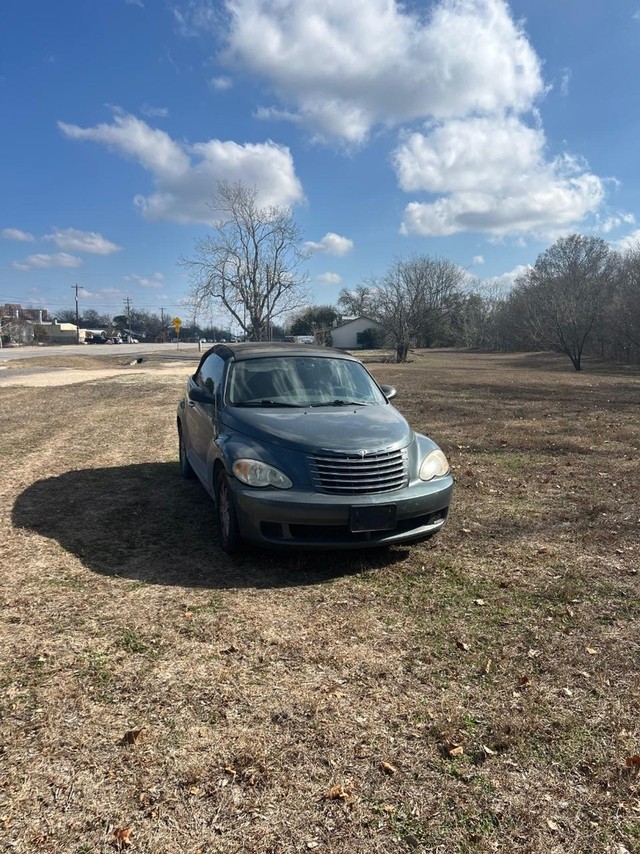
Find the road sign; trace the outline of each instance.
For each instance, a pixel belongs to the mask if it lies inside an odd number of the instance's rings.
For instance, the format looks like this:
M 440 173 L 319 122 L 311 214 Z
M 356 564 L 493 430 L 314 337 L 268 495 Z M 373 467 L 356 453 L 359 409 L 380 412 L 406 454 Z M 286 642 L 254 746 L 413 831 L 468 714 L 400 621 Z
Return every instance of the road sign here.
M 181 319 L 178 317 L 174 317 L 171 322 L 171 323 L 176 331 L 177 333 L 180 330 L 182 323 Z

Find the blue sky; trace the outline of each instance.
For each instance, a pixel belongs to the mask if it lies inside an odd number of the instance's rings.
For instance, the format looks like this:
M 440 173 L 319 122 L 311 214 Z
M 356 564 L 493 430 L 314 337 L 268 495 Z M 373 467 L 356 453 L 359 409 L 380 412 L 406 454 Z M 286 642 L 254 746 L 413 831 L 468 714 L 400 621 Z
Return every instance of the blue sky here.
M 128 296 L 135 307 L 180 314 L 189 285 L 178 258 L 189 255 L 215 215 L 209 206 L 220 178 L 255 186 L 263 202 L 291 206 L 309 244 L 308 271 L 313 302 L 334 304 L 339 292 L 383 271 L 396 258 L 422 253 L 450 258 L 480 278 L 488 289 L 504 287 L 554 239 L 573 230 L 601 236 L 619 248 L 640 237 L 640 0 L 446 0 L 400 4 L 387 0 L 77 0 L 4 0 L 0 8 L 0 98 L 3 120 L 0 148 L 0 301 L 58 309 L 73 306 L 73 284 L 81 285 L 81 306 L 118 314 Z

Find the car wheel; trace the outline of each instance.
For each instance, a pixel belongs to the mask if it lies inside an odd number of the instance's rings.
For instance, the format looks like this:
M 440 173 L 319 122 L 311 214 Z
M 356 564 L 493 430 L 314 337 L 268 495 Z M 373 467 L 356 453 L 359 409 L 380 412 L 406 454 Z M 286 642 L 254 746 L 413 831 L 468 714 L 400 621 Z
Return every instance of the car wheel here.
M 194 471 L 187 457 L 182 428 L 179 425 L 178 430 L 179 454 L 179 464 L 181 476 L 185 479 L 193 479 L 195 475 Z
M 220 470 L 216 480 L 216 507 L 220 548 L 227 554 L 232 554 L 238 551 L 241 543 L 234 501 L 226 472 Z

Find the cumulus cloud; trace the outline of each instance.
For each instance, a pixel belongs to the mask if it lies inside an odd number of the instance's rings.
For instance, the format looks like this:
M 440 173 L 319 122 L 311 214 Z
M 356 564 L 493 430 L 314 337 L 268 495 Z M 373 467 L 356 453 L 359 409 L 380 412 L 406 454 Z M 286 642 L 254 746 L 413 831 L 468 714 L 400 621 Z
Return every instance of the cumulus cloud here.
M 485 260 L 483 255 L 477 255 L 473 257 L 472 262 L 473 265 L 481 265 L 485 263 Z
M 640 245 L 640 229 L 635 230 L 619 240 L 613 241 L 611 245 L 616 249 L 622 252 L 625 252 L 631 249 L 634 249 Z
M 401 188 L 407 191 L 422 191 L 440 196 L 433 201 L 409 203 L 405 210 L 402 226 L 403 233 L 430 236 L 444 236 L 463 231 L 486 232 L 495 235 L 519 234 L 530 232 L 548 235 L 571 226 L 599 208 L 605 196 L 603 180 L 589 172 L 583 161 L 568 153 L 547 161 L 545 154 L 546 141 L 542 128 L 528 126 L 516 116 L 494 116 L 452 120 L 435 126 L 427 133 L 412 133 L 393 154 L 393 162 Z
M 497 297 L 506 295 L 513 287 L 517 278 L 527 273 L 533 267 L 528 264 L 522 264 L 509 271 L 494 277 L 476 280 L 475 285 L 475 289 L 479 289 L 485 293 Z
M 352 240 L 329 231 L 319 242 L 308 241 L 304 244 L 304 248 L 310 253 L 321 252 L 341 257 L 347 254 L 352 249 L 354 244 Z
M 257 190 L 259 205 L 287 206 L 303 200 L 302 186 L 296 175 L 292 157 L 288 148 L 272 142 L 239 144 L 232 141 L 211 140 L 193 144 L 175 141 L 165 132 L 154 128 L 132 115 L 117 112 L 112 123 L 85 128 L 58 121 L 59 130 L 69 139 L 96 142 L 135 160 L 152 175 L 156 192 L 146 196 L 139 193 L 133 201 L 147 219 L 209 223 L 216 216 L 210 205 L 218 181 L 240 182 Z
M 50 234 L 45 235 L 44 239 L 55 243 L 59 249 L 99 255 L 109 255 L 119 251 L 121 247 L 103 237 L 100 233 L 92 232 L 85 232 L 72 228 L 62 229 L 54 228 Z
M 75 268 L 81 266 L 83 262 L 82 259 L 64 252 L 52 254 L 42 254 L 40 253 L 28 256 L 23 262 L 13 262 L 12 266 L 16 269 L 24 271 L 36 269 L 51 268 L 59 267 L 66 268 Z
M 35 242 L 35 237 L 30 233 L 14 228 L 4 228 L 2 232 L 2 236 L 4 239 L 22 242 Z
M 320 136 L 337 137 L 350 143 L 362 143 L 376 123 L 391 126 L 422 118 L 445 119 L 479 113 L 492 113 L 509 109 L 520 112 L 530 109 L 543 91 L 540 63 L 521 27 L 513 19 L 505 0 L 441 0 L 426 14 L 413 13 L 395 0 L 284 0 L 226 0 L 230 23 L 226 58 L 267 81 L 282 103 Z
M 342 278 L 339 274 L 330 272 L 326 272 L 317 276 L 317 280 L 322 283 L 327 284 L 337 284 L 341 282 Z

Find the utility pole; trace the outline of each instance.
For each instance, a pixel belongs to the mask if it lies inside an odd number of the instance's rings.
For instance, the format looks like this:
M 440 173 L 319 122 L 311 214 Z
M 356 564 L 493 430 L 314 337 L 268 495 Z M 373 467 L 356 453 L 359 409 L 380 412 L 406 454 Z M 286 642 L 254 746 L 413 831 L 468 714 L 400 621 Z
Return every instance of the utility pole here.
M 75 290 L 75 299 L 76 321 L 76 343 L 78 346 L 80 342 L 79 329 L 79 301 L 78 292 L 79 286 L 80 285 L 76 284 L 69 287 Z
M 127 338 L 127 343 L 130 343 L 131 339 L 131 299 L 128 297 L 123 300 L 125 304 L 127 312 L 128 323 Z
M 161 338 L 161 343 L 164 343 L 165 339 L 165 334 L 164 313 L 165 309 L 166 308 L 162 307 L 160 308 L 161 314 L 161 330 L 160 334 Z

